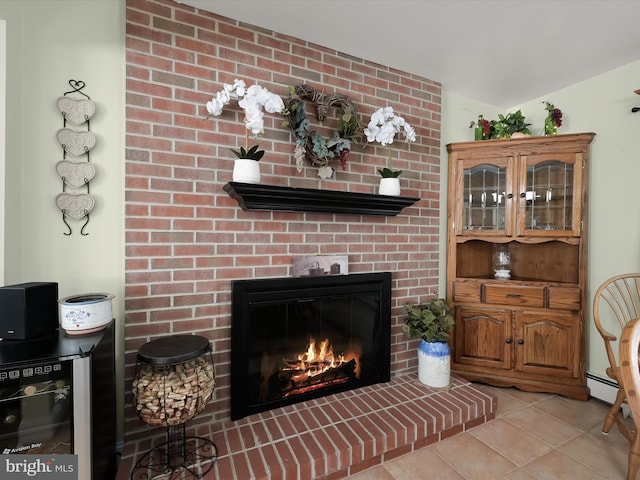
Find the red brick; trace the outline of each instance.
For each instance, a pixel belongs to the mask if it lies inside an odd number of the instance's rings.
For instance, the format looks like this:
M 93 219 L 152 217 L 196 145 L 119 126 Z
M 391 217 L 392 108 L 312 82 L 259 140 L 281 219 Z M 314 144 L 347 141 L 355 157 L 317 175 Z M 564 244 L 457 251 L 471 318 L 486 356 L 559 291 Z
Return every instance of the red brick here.
M 372 415 L 370 416 L 359 416 L 358 420 L 365 430 L 373 436 L 374 440 L 374 455 L 379 455 L 388 450 L 394 448 L 397 446 L 394 440 L 389 438 L 391 432 L 389 428 L 382 428 L 384 427 L 378 420 L 376 415 Z
M 349 470 L 349 474 L 352 475 L 356 474 L 362 471 L 366 470 L 382 463 L 382 455 L 378 455 L 368 459 L 358 464 L 350 466 Z
M 340 466 L 346 466 L 361 462 L 365 456 L 364 442 L 357 432 L 354 432 L 346 422 L 341 422 L 338 424 L 325 429 L 331 440 L 338 448 L 341 461 Z
M 351 454 L 343 438 L 332 435 L 336 430 L 332 430 L 330 434 L 325 428 L 321 430 L 317 430 L 312 434 L 319 447 L 319 451 L 323 452 L 326 473 L 334 472 L 350 464 Z
M 414 449 L 419 449 L 432 444 L 441 440 L 439 432 L 435 434 L 432 434 L 425 437 L 414 442 Z
M 406 444 L 401 447 L 390 450 L 384 453 L 383 459 L 384 463 L 393 459 L 409 453 L 412 451 L 412 447 L 410 444 Z
M 249 464 L 246 456 L 246 452 L 242 451 L 233 453 L 230 457 L 233 465 L 233 469 L 237 478 L 251 478 L 251 468 Z
M 310 478 L 308 477 L 299 477 L 299 473 L 300 471 L 297 458 L 293 451 L 291 449 L 289 442 L 285 440 L 285 441 L 276 442 L 274 445 L 284 471 L 284 478 L 287 480 L 294 480 L 298 478 Z
M 260 478 L 269 478 L 268 470 L 264 463 L 262 456 L 258 448 L 252 448 L 247 451 L 247 457 L 249 462 L 250 468 L 253 474 L 253 478 L 259 479 Z
M 463 425 L 454 425 L 452 427 L 442 431 L 440 434 L 440 439 L 443 440 L 450 437 L 462 432 L 464 430 Z
M 487 421 L 485 417 L 486 416 L 482 416 L 468 421 L 464 424 L 464 429 L 467 430 L 472 428 L 483 424 Z
M 281 463 L 278 453 L 273 444 L 269 444 L 262 447 L 261 450 L 265 463 L 269 472 L 269 480 L 273 479 L 276 480 L 282 480 L 284 477 L 284 470 Z
M 316 434 L 309 432 L 305 432 L 300 435 L 299 440 L 302 444 L 309 454 L 311 466 L 311 470 L 309 478 L 319 478 L 325 475 L 328 471 L 332 471 L 336 469 L 338 464 L 337 457 L 334 452 L 323 450 L 318 443 L 316 439 Z
M 128 344 L 146 336 L 191 328 L 215 339 L 218 373 L 222 372 L 216 392 L 216 419 L 229 419 L 230 281 L 258 276 L 290 276 L 291 256 L 321 253 L 349 254 L 351 272 L 394 270 L 394 306 L 437 290 L 440 193 L 440 118 L 441 84 L 259 27 L 255 28 L 168 0 L 137 0 L 127 2 L 127 28 L 125 229 L 126 247 L 126 315 Z M 244 144 L 245 134 L 238 105 L 229 105 L 220 117 L 205 121 L 207 100 L 235 77 L 257 82 L 282 95 L 290 83 L 307 80 L 321 88 L 350 95 L 366 124 L 369 114 L 387 98 L 416 127 L 419 143 L 398 142 L 396 156 L 406 175 L 402 191 L 422 199 L 416 206 L 404 210 L 397 218 L 282 212 L 244 212 L 221 188 L 231 177 L 233 156 L 228 150 Z M 292 145 L 288 132 L 280 128 L 280 117 L 267 114 L 262 146 L 272 153 L 260 161 L 265 183 L 375 193 L 378 177 L 376 168 L 386 162 L 386 150 L 354 147 L 346 171 L 338 170 L 335 179 L 320 183 L 312 166 L 299 175 L 291 158 Z M 393 348 L 393 376 L 415 370 L 415 359 L 400 331 L 391 336 L 402 348 Z M 344 406 L 337 407 L 343 415 L 348 405 L 363 412 L 367 407 L 361 400 L 343 398 Z M 403 313 L 394 308 L 392 323 L 398 331 Z M 370 394 L 372 403 L 399 401 Z M 345 465 L 340 464 L 332 475 L 346 475 Z M 125 368 L 130 373 L 135 356 L 129 356 Z M 316 423 L 304 418 L 306 428 L 317 428 Z M 156 326 L 146 322 L 151 318 L 161 320 Z M 407 438 L 409 426 L 397 438 Z M 296 419 L 293 431 L 304 425 Z M 348 447 L 333 458 L 342 459 Z M 135 412 L 126 409 L 127 420 Z

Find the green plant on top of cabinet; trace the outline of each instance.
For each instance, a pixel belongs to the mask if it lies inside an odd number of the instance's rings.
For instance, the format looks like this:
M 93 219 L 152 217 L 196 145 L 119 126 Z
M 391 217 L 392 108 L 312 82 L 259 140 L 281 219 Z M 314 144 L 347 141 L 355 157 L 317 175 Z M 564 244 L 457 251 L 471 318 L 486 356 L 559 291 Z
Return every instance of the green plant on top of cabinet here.
M 583 400 L 587 398 L 585 357 L 586 253 L 587 249 L 586 226 L 589 152 L 594 133 L 584 133 L 540 137 L 447 144 L 449 156 L 447 297 L 456 310 L 454 333 L 450 341 L 454 352 L 451 371 L 470 380 L 501 386 L 513 386 L 530 391 L 545 391 Z

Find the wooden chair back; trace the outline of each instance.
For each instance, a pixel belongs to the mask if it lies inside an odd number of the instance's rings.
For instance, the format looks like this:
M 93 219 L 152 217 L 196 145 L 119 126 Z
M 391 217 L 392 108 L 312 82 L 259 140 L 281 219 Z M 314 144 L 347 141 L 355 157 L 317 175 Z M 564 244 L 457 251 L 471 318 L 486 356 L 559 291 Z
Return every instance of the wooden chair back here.
M 640 438 L 638 425 L 640 425 L 640 366 L 639 359 L 640 337 L 640 319 L 631 319 L 623 329 L 619 345 L 619 366 L 620 382 L 626 393 L 627 403 L 630 409 L 633 420 L 636 427 L 633 433 L 631 441 L 628 459 L 627 480 L 636 480 L 637 474 L 640 468 Z
M 593 313 L 595 326 L 604 340 L 606 351 L 611 368 L 606 373 L 612 378 L 617 380 L 618 365 L 617 360 L 618 348 L 616 344 L 624 327 L 632 320 L 640 317 L 640 273 L 629 273 L 610 278 L 603 283 L 596 292 L 594 299 Z
M 619 348 L 619 340 L 623 330 L 628 323 L 634 319 L 640 317 L 640 273 L 628 273 L 612 277 L 605 281 L 598 289 L 594 298 L 593 313 L 595 326 L 603 339 L 610 366 L 606 370 L 607 376 L 616 381 L 619 385 L 615 400 L 605 416 L 602 432 L 607 434 L 615 423 L 623 435 L 631 441 L 632 435 L 620 416 L 621 408 L 626 399 L 625 391 L 620 383 L 618 362 Z

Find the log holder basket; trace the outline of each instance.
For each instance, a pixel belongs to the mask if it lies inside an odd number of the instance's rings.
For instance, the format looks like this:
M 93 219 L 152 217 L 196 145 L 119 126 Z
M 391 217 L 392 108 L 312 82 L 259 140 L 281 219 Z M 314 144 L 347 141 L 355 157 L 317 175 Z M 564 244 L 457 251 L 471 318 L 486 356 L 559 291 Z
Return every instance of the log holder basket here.
M 201 479 L 213 468 L 218 456 L 216 444 L 205 437 L 186 437 L 186 423 L 204 409 L 211 398 L 215 387 L 215 377 L 211 344 L 207 338 L 194 335 L 175 335 L 154 340 L 140 347 L 137 356 L 136 370 L 132 386 L 133 399 L 137 414 L 142 421 L 152 426 L 162 426 L 166 428 L 166 442 L 145 453 L 135 464 L 131 473 L 131 480 L 158 478 L 182 478 L 186 473 Z

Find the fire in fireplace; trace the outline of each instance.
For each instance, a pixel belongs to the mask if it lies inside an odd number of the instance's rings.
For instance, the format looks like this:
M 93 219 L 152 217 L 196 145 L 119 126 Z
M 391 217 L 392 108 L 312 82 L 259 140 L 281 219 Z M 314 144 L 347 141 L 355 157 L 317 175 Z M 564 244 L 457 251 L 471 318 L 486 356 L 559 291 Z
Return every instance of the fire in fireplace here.
M 367 385 L 390 381 L 390 329 L 391 273 L 375 273 L 329 276 L 246 280 L 233 282 L 232 291 L 231 388 L 231 415 L 234 420 L 247 415 L 298 402 Z
M 278 376 L 279 391 L 282 397 L 308 392 L 328 386 L 345 383 L 359 377 L 359 373 L 355 373 L 359 366 L 359 355 L 353 353 L 347 354 L 334 354 L 330 342 L 326 339 L 316 344 L 315 340 L 311 338 L 306 352 L 298 355 L 295 360 L 284 359 L 280 369 L 271 374 Z

